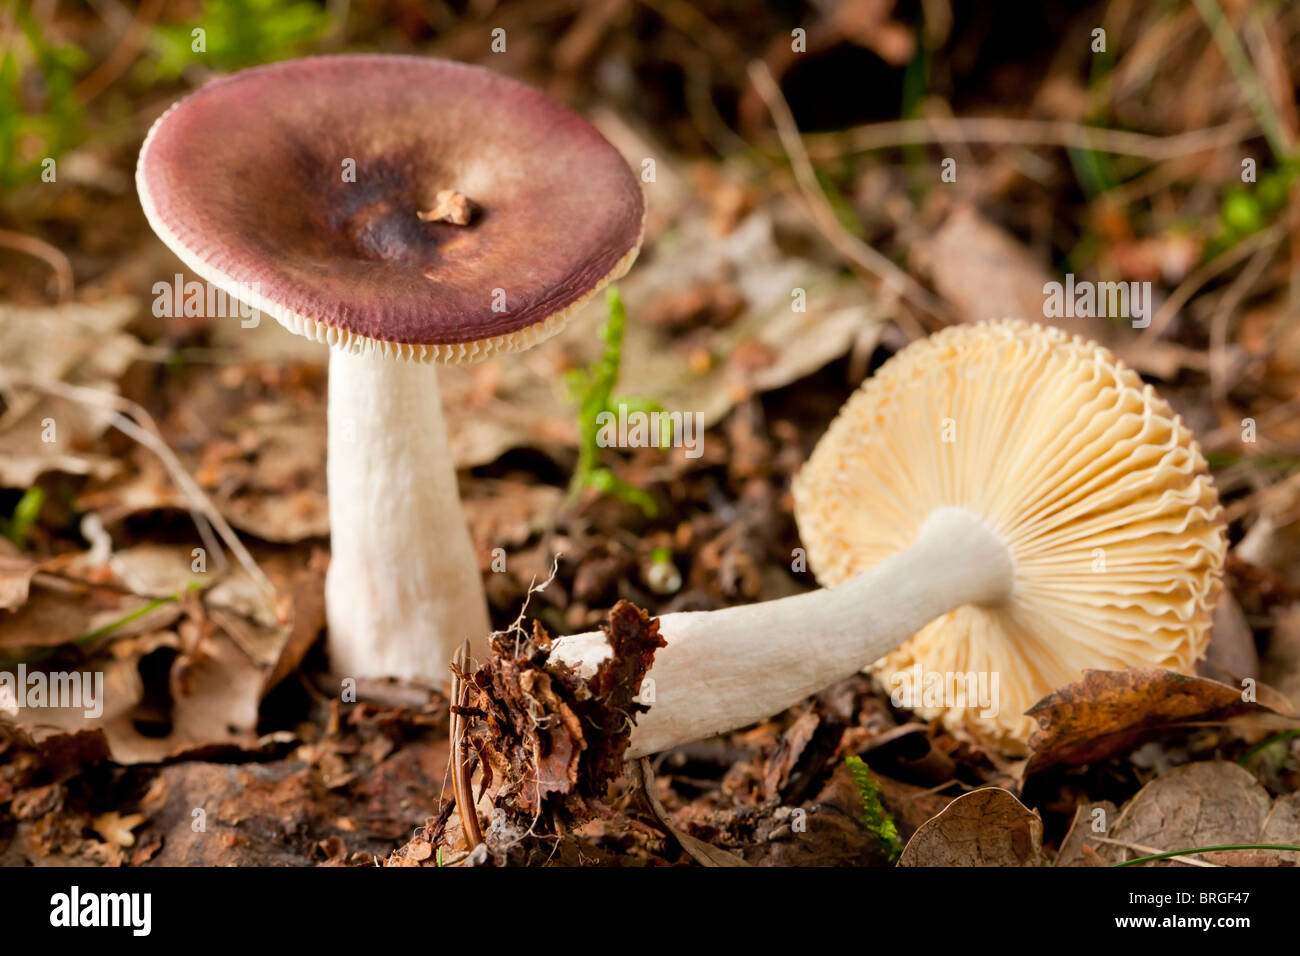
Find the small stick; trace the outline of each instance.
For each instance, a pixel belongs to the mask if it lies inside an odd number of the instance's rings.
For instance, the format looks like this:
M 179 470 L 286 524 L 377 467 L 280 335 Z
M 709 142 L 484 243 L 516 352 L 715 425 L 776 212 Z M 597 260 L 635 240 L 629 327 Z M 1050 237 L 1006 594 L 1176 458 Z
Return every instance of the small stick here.
M 810 134 L 806 139 L 811 158 L 822 160 L 835 160 L 846 154 L 911 145 L 955 143 L 968 144 L 1043 146 L 1083 149 L 1132 156 L 1158 162 L 1195 155 L 1235 144 L 1249 137 L 1258 127 L 1252 120 L 1240 120 L 1168 136 L 1158 136 L 1054 120 L 1015 119 L 999 117 L 929 117 L 864 125 L 840 132 Z
M 1251 256 L 1261 249 L 1281 240 L 1285 225 L 1284 220 L 1240 240 L 1234 246 L 1201 265 L 1188 274 L 1158 310 L 1147 328 L 1143 330 L 1134 343 L 1135 348 L 1149 347 L 1157 340 L 1182 307 L 1207 283 L 1228 269 Z
M 765 103 L 776 127 L 781 144 L 792 166 L 796 180 L 814 223 L 839 254 L 860 270 L 872 274 L 910 303 L 925 312 L 946 320 L 948 315 L 945 305 L 893 262 L 874 248 L 849 232 L 840 222 L 817 181 L 816 174 L 803 143 L 792 113 L 767 65 L 760 60 L 750 63 L 749 74 L 751 82 Z M 924 329 L 914 328 L 910 332 L 916 337 L 924 337 Z
M 67 256 L 53 245 L 35 237 L 9 230 L 0 230 L 0 246 L 4 246 L 41 260 L 47 264 L 53 271 L 57 286 L 56 300 L 61 303 L 69 299 L 74 291 L 75 279 L 73 271 Z
M 684 832 L 673 825 L 667 810 L 659 799 L 655 789 L 655 776 L 649 758 L 643 757 L 631 764 L 638 768 L 642 787 L 653 814 L 656 819 L 678 843 L 686 853 L 703 866 L 710 867 L 746 867 L 751 865 L 738 854 L 709 844 Z
M 464 736 L 466 725 L 457 708 L 467 705 L 467 688 L 463 676 L 463 669 L 467 664 L 470 641 L 466 640 L 453 656 L 450 720 L 450 734 L 452 753 L 452 778 L 454 802 L 471 853 L 483 840 L 473 797 L 473 786 L 465 759 Z
M 83 106 L 101 93 L 129 69 L 147 39 L 153 23 L 163 8 L 163 0 L 145 0 L 138 9 L 132 22 L 108 58 L 99 64 L 93 72 L 81 80 L 74 89 L 73 94 Z
M 1147 854 L 1158 854 L 1166 851 L 1144 845 L 1100 837 L 1091 837 L 1097 842 L 1118 846 L 1130 850 L 1137 851 Z M 1220 865 L 1199 859 L 1188 857 L 1170 857 L 1175 861 L 1189 865 L 1203 867 L 1215 868 Z

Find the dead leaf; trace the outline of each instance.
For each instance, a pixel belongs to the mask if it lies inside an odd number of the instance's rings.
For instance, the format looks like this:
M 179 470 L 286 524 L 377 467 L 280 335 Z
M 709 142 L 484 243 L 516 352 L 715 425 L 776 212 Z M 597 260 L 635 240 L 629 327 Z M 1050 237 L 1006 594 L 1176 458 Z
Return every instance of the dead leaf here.
M 918 829 L 906 846 L 899 861 L 900 866 L 1042 866 L 1042 824 L 1037 812 L 1028 810 L 1011 792 L 998 788 L 982 788 L 958 797 L 943 811 Z
M 122 330 L 140 309 L 137 299 L 119 297 L 97 302 L 72 302 L 50 307 L 0 306 L 0 364 L 24 375 L 116 392 L 118 379 L 139 352 L 139 342 Z M 34 390 L 19 388 L 6 393 L 6 410 L 0 418 L 0 487 L 28 488 L 45 472 L 54 471 L 106 478 L 121 467 L 111 457 L 86 451 L 107 426 L 105 411 L 45 396 Z
M 0 539 L 0 611 L 9 610 L 20 606 L 26 602 L 32 578 L 39 569 L 39 564 L 18 552 L 7 540 Z
M 1244 677 L 1257 678 L 1259 674 L 1259 660 L 1253 632 L 1247 623 L 1240 607 L 1230 591 L 1225 588 L 1221 593 L 1215 611 L 1207 657 L 1198 666 L 1198 673 L 1203 676 L 1226 681 L 1239 680 Z
M 936 291 L 956 308 L 965 322 L 1013 317 L 1041 321 L 1106 345 L 1115 339 L 1114 330 L 1109 320 L 1097 318 L 1043 319 L 1046 296 L 1044 286 L 1057 278 L 1012 235 L 983 217 L 973 206 L 963 204 L 956 207 L 929 238 L 913 244 L 911 252 L 913 264 L 930 275 Z
M 1119 809 L 1108 800 L 1094 803 L 1086 803 L 1078 807 L 1070 828 L 1062 843 L 1054 863 L 1057 867 L 1098 865 L 1105 862 L 1098 852 L 1099 848 L 1106 846 L 1089 839 L 1093 836 L 1106 836 L 1107 828 L 1118 819 Z
M 317 639 L 325 623 L 324 579 L 328 563 L 328 554 L 318 551 L 313 554 L 308 566 L 295 579 L 291 595 L 292 621 L 275 663 L 267 674 L 263 682 L 260 696 L 264 698 L 267 693 L 296 669 Z
M 1237 764 L 1224 761 L 1205 761 L 1174 768 L 1144 786 L 1127 804 L 1107 832 L 1099 835 L 1119 843 L 1148 849 L 1134 849 L 1094 842 L 1097 855 L 1103 859 L 1117 861 L 1147 854 L 1203 846 L 1271 842 L 1283 842 L 1298 846 L 1294 794 L 1282 801 L 1280 811 L 1258 780 Z M 1266 851 L 1248 855 L 1234 850 L 1199 854 L 1206 861 L 1222 865 L 1246 865 L 1283 860 L 1300 861 L 1298 852 Z M 1180 865 L 1167 859 L 1149 864 L 1159 866 Z
M 1057 690 L 1027 712 L 1040 723 L 1028 742 L 1032 753 L 1025 770 L 1026 776 L 1053 765 L 1088 763 L 1129 749 L 1149 735 L 1190 722 L 1224 721 L 1240 715 L 1253 714 L 1276 718 L 1281 723 L 1296 720 L 1288 702 L 1266 685 L 1256 684 L 1257 703 L 1243 701 L 1241 688 L 1198 677 L 1183 675 L 1161 669 L 1131 669 L 1123 671 L 1086 670 L 1082 679 Z
M 744 867 L 750 865 L 743 857 L 699 839 L 675 827 L 657 794 L 657 782 L 648 759 L 643 757 L 637 763 L 640 783 L 654 815 L 658 821 L 693 859 L 706 867 Z

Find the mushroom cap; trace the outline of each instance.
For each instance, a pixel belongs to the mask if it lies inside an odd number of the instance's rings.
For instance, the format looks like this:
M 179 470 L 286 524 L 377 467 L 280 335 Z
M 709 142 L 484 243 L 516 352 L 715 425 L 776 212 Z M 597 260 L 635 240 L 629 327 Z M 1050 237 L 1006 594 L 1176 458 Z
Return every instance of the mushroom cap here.
M 1189 430 L 1152 389 L 1102 347 L 1056 329 L 1011 319 L 952 327 L 899 351 L 849 399 L 794 482 L 796 517 L 811 565 L 822 584 L 833 586 L 911 546 L 928 514 L 946 505 L 969 509 L 1000 535 L 1016 566 L 1010 597 L 995 606 L 962 606 L 932 622 L 870 668 L 883 681 L 921 666 L 922 674 L 998 674 L 997 715 L 982 716 L 980 707 L 913 706 L 925 718 L 939 717 L 951 733 L 1020 753 L 1035 724 L 1024 712 L 1054 689 L 1080 677 L 1083 670 L 1157 666 L 1188 673 L 1206 650 L 1226 547 L 1221 508 L 1205 461 Z
M 294 60 L 253 68 L 215 80 L 173 105 L 152 127 L 140 152 L 136 180 L 141 203 L 152 228 L 192 271 L 297 333 L 344 348 L 428 361 L 466 362 L 528 347 L 560 330 L 572 311 L 629 268 L 640 246 L 645 209 L 640 184 L 622 157 L 588 122 L 531 88 L 474 66 L 412 56 L 338 55 Z M 458 197 L 468 197 L 475 214 L 468 224 L 420 219 L 421 211 L 465 207 Z

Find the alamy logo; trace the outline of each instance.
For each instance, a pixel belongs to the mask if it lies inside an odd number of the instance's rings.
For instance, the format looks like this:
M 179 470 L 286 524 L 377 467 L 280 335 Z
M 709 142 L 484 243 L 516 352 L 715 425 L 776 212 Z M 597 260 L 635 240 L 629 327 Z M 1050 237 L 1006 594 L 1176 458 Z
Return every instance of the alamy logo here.
M 16 671 L 0 671 L 0 711 L 14 717 L 20 708 L 81 708 L 87 719 L 99 718 L 103 712 L 103 672 L 54 672 L 34 671 L 29 674 L 25 664 L 19 664 Z
M 903 709 L 980 707 L 980 717 L 993 718 L 998 714 L 999 672 L 948 672 L 924 671 L 917 662 L 908 670 L 896 672 L 890 675 L 891 701 L 895 706 Z
M 1131 319 L 1133 328 L 1147 328 L 1150 324 L 1152 313 L 1152 291 L 1150 282 L 1105 282 L 1077 281 L 1072 273 L 1065 275 L 1065 282 L 1049 281 L 1042 287 L 1045 297 L 1044 316 L 1048 318 L 1083 318 L 1094 317 Z
M 51 898 L 50 925 L 56 927 L 131 927 L 135 936 L 148 936 L 151 931 L 151 893 L 81 893 L 77 885 L 73 885 L 68 893 L 56 893 Z
M 596 414 L 597 433 L 596 442 L 599 447 L 683 447 L 687 458 L 699 458 L 703 454 L 702 443 L 704 428 L 702 412 L 674 412 L 631 410 L 624 404 L 619 404 L 617 415 L 609 410 Z

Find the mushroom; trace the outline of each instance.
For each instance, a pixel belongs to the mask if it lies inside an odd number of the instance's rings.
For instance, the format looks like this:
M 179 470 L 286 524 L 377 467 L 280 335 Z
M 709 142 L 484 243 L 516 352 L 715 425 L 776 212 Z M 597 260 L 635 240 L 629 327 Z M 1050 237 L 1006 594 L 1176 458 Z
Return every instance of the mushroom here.
M 742 726 L 779 712 L 867 665 L 884 677 L 921 670 L 942 675 L 995 674 L 1000 678 L 993 708 L 978 701 L 911 702 L 912 710 L 940 719 L 955 735 L 1021 754 L 1033 725 L 1025 710 L 1087 669 L 1154 665 L 1188 673 L 1206 650 L 1226 547 L 1221 510 L 1205 460 L 1186 426 L 1152 390 L 1103 348 L 1053 328 L 1006 320 L 949 328 L 896 354 L 847 402 L 796 479 L 794 493 L 798 529 L 823 589 L 782 599 L 716 611 L 666 614 L 659 621 L 665 641 L 651 668 L 655 700 L 632 731 L 630 758 Z M 611 652 L 599 633 L 557 639 L 550 657 L 586 674 Z
M 185 265 L 218 289 L 273 317 L 291 331 L 330 345 L 328 477 L 332 554 L 326 589 L 328 649 L 335 673 L 444 681 L 452 654 L 464 639 L 482 642 L 490 630 L 479 566 L 460 504 L 435 364 L 476 362 L 498 353 L 523 350 L 557 333 L 576 309 L 629 268 L 640 246 L 644 208 L 639 182 L 620 155 L 590 124 L 535 90 L 477 67 L 409 56 L 338 55 L 283 62 L 221 77 L 173 105 L 153 126 L 142 147 L 136 176 L 140 200 L 151 227 Z

